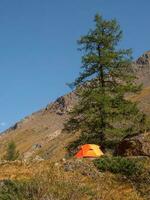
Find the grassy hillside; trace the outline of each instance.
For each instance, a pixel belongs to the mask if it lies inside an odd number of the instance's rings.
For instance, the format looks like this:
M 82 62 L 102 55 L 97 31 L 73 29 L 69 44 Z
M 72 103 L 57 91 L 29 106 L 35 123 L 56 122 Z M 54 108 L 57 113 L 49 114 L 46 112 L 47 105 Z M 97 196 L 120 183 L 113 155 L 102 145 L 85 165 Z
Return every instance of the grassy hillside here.
M 0 155 L 1 159 L 5 153 L 6 147 L 9 141 L 13 140 L 16 144 L 17 148 L 21 154 L 23 159 L 29 159 L 36 156 L 38 154 L 43 154 L 43 156 L 47 158 L 51 158 L 52 154 L 58 149 L 60 152 L 60 146 L 63 148 L 66 144 L 66 142 L 70 140 L 72 136 L 64 133 L 62 135 L 62 130 L 64 126 L 64 122 L 66 121 L 67 117 L 67 111 L 73 106 L 76 101 L 76 96 L 73 92 L 63 97 L 58 98 L 54 103 L 50 104 L 45 108 L 36 113 L 32 114 L 32 115 L 27 117 L 21 121 L 17 123 L 12 127 L 0 135 Z
M 77 95 L 74 92 L 59 98 L 54 102 L 50 104 L 45 108 L 27 117 L 0 135 L 0 157 L 2 160 L 6 152 L 6 148 L 9 141 L 14 141 L 20 153 L 20 161 L 9 162 L 3 161 L 0 162 L 0 199 L 3 200 L 84 200 L 149 200 L 150 192 L 150 157 L 135 157 L 119 158 L 112 156 L 114 149 L 115 142 L 121 139 L 121 137 L 116 139 L 117 135 L 109 135 L 109 139 L 104 157 L 96 161 L 88 160 L 84 159 L 80 160 L 69 157 L 66 147 L 70 144 L 70 147 L 78 146 L 80 143 L 80 133 L 73 134 L 69 134 L 63 131 L 64 125 L 68 117 L 67 112 L 74 106 L 77 101 Z M 134 101 L 138 101 L 140 109 L 150 116 L 150 87 L 149 76 L 150 68 L 149 63 L 146 67 L 142 58 L 136 62 L 136 71 L 139 65 L 142 72 L 142 76 L 141 80 L 144 84 L 143 90 L 139 93 L 133 96 L 127 97 Z M 139 81 L 141 73 L 137 71 L 138 81 Z M 137 174 L 135 169 L 140 169 L 140 171 L 137 170 Z
M 142 200 L 147 199 L 147 196 L 143 195 L 142 192 L 145 192 L 145 188 L 139 189 L 135 182 L 125 176 L 123 176 L 120 174 L 114 174 L 108 171 L 104 172 L 99 172 L 94 165 L 92 161 L 86 160 L 72 160 L 59 162 L 43 161 L 37 162 L 33 162 L 29 164 L 22 163 L 18 161 L 9 163 L 0 164 L 0 179 L 8 181 L 3 181 L 0 187 L 0 196 L 2 200 L 9 199 L 8 196 L 13 200 L 17 199 L 21 200 L 23 199 L 27 199 L 44 200 L 42 199 L 59 200 L 86 200 L 91 199 L 95 200 L 99 199 L 104 200 Z M 7 193 L 4 192 L 7 190 Z
M 148 115 L 150 115 L 150 87 L 146 87 L 144 88 L 143 88 L 141 92 L 138 94 L 130 97 L 132 101 L 135 101 L 139 103 L 139 106 L 142 111 Z
M 16 144 L 17 148 L 21 154 L 23 159 L 29 159 L 39 155 L 45 159 L 51 158 L 57 160 L 55 155 L 57 152 L 57 159 L 62 158 L 65 154 L 65 148 L 67 144 L 74 140 L 78 136 L 62 132 L 63 127 L 63 123 L 66 121 L 67 117 L 66 110 L 63 114 L 57 113 L 62 104 L 53 103 L 55 104 L 51 104 L 46 108 L 26 118 L 10 129 L 5 133 L 0 136 L 0 154 L 2 158 L 5 153 L 6 147 L 9 141 L 13 140 Z M 139 94 L 129 97 L 134 101 L 138 101 L 140 107 L 145 113 L 150 114 L 150 87 L 145 87 Z M 69 102 L 69 106 L 72 105 L 72 101 L 67 99 Z

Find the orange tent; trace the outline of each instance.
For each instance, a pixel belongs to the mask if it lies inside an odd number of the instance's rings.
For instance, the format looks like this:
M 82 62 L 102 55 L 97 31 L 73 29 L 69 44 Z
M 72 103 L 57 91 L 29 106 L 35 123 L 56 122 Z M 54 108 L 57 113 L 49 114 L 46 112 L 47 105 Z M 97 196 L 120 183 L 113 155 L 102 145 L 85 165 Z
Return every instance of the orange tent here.
M 92 158 L 99 157 L 103 155 L 104 155 L 102 151 L 100 149 L 98 145 L 92 144 L 84 144 L 86 145 L 82 145 L 80 150 L 79 151 L 75 156 L 77 158 L 82 158 L 87 157 Z

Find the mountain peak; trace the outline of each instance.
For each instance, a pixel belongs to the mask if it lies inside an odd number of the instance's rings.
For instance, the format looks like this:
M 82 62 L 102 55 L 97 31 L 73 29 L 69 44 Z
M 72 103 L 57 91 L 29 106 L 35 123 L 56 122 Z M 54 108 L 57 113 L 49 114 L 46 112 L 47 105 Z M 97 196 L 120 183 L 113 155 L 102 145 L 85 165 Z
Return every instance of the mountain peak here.
M 142 55 L 134 62 L 133 63 L 134 70 L 137 78 L 137 83 L 142 83 L 144 87 L 149 87 L 150 85 L 150 51 L 146 51 L 146 53 L 145 51 L 143 55 Z
M 147 51 L 141 56 L 137 59 L 136 63 L 140 65 L 150 65 L 150 50 L 148 51 Z

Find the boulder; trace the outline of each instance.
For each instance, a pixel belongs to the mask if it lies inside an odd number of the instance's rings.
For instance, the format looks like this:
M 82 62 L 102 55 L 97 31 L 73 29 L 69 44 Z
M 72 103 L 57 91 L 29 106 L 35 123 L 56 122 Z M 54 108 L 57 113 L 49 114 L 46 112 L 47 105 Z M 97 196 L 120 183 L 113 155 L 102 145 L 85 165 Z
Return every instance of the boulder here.
M 117 147 L 115 151 L 115 155 L 126 156 L 150 156 L 150 132 L 148 132 L 146 133 L 141 134 L 134 136 L 128 136 L 121 141 Z

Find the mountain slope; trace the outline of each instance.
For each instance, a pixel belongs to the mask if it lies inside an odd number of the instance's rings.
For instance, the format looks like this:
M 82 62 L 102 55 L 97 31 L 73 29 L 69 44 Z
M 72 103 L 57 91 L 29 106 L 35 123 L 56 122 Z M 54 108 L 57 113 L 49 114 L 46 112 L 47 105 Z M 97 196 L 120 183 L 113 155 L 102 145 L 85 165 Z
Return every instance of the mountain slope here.
M 58 159 L 62 158 L 65 152 L 64 148 L 66 145 L 68 143 L 76 137 L 76 135 L 73 136 L 69 134 L 63 133 L 62 132 L 63 127 L 64 123 L 67 119 L 67 111 L 70 110 L 77 101 L 77 98 L 75 92 L 73 92 L 59 98 L 53 103 L 49 104 L 46 108 L 39 111 L 27 117 L 21 121 L 17 123 L 12 127 L 4 132 L 0 136 L 0 154 L 3 158 L 8 141 L 14 140 L 16 144 L 18 149 L 21 153 L 23 155 L 24 159 L 28 159 L 37 155 L 41 155 L 43 158 L 47 158 L 56 159 L 56 154 Z M 141 109 L 148 114 L 150 114 L 150 51 L 146 52 L 139 58 L 133 63 L 133 67 L 138 78 L 137 81 L 139 83 L 143 83 L 144 88 L 141 93 L 138 94 L 131 97 L 132 100 L 138 101 Z
M 49 104 L 46 108 L 34 113 L 30 116 L 27 117 L 21 121 L 17 123 L 12 127 L 7 130 L 1 134 L 0 139 L 0 155 L 3 156 L 7 143 L 12 140 L 16 143 L 18 149 L 23 155 L 25 159 L 37 154 L 35 153 L 43 150 L 42 149 L 53 152 L 52 151 L 58 146 L 58 141 L 57 144 L 53 144 L 54 139 L 59 137 L 62 131 L 64 122 L 66 121 L 67 117 L 67 111 L 71 109 L 71 108 L 75 103 L 77 99 L 75 93 L 72 92 L 64 96 L 59 98 L 53 103 Z M 61 139 L 63 138 L 63 142 L 69 138 L 71 136 L 64 134 Z M 46 158 L 49 154 L 47 152 L 47 156 L 45 155 Z

